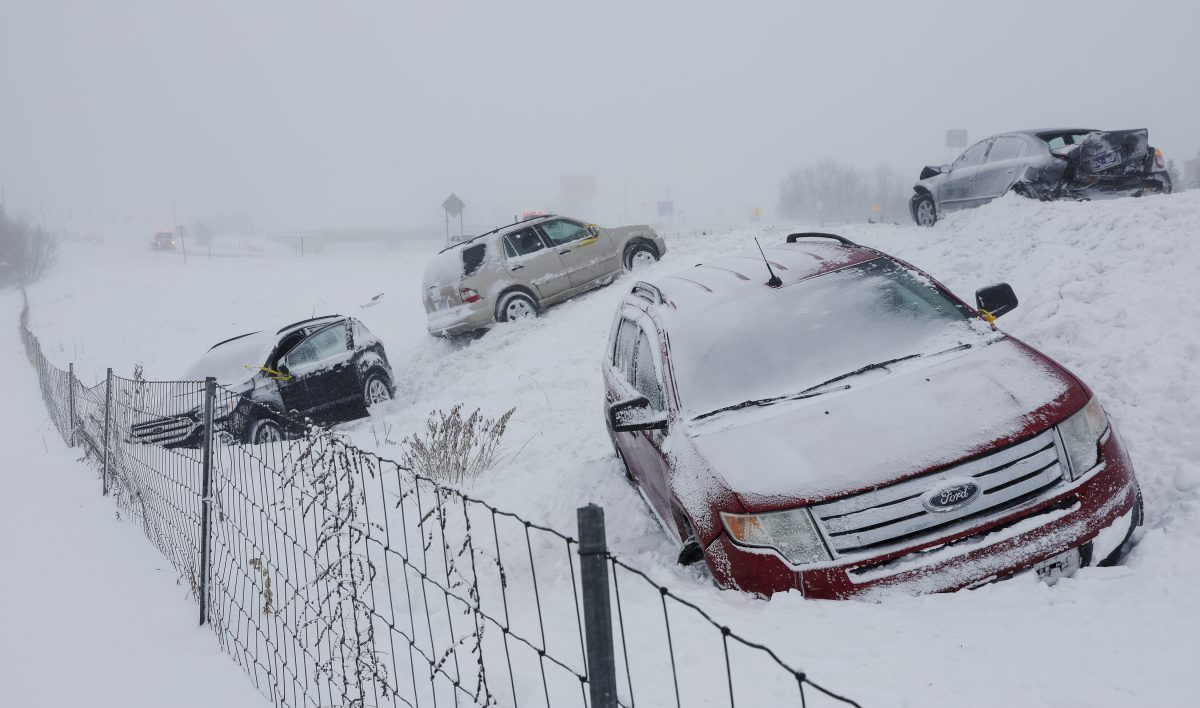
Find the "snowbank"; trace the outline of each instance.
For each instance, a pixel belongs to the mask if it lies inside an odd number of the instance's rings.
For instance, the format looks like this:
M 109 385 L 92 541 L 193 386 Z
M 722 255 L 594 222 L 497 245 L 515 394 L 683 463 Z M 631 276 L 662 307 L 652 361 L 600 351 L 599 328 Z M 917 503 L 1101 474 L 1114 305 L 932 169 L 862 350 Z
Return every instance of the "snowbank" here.
M 872 706 L 1022 706 L 1191 705 L 1185 681 L 1200 650 L 1200 437 L 1200 411 L 1191 400 L 1200 390 L 1200 327 L 1190 296 L 1200 277 L 1200 191 L 1175 195 L 1088 203 L 1043 204 L 1010 197 L 974 211 L 953 214 L 932 229 L 866 224 L 823 228 L 905 258 L 971 301 L 974 288 L 1000 281 L 1012 283 L 1022 306 L 999 322 L 1005 330 L 1059 360 L 1092 387 L 1117 423 L 1134 461 L 1146 497 L 1147 525 L 1125 567 L 1085 570 L 1052 588 L 1026 577 L 951 596 L 890 597 L 880 603 L 808 601 L 793 593 L 766 601 L 714 589 L 701 572 L 672 565 L 677 550 L 664 539 L 645 504 L 624 481 L 603 427 L 600 362 L 615 306 L 631 279 L 554 308 L 537 321 L 515 324 L 464 344 L 431 339 L 426 334 L 418 290 L 428 253 L 408 251 L 375 257 L 327 256 L 181 262 L 141 255 L 72 250 L 58 273 L 33 291 L 34 327 L 60 364 L 74 359 L 84 375 L 100 376 L 108 364 L 125 373 L 141 362 L 148 378 L 170 378 L 220 338 L 327 312 L 357 314 L 385 341 L 398 381 L 397 399 L 378 417 L 342 427 L 357 443 L 397 458 L 397 441 L 421 428 L 428 411 L 461 402 L 495 416 L 515 405 L 502 467 L 474 491 L 496 505 L 563 530 L 573 530 L 576 507 L 593 501 L 606 507 L 611 547 L 748 637 L 765 643 L 824 683 Z M 653 271 L 664 274 L 733 252 L 782 241 L 789 228 L 765 227 L 717 234 L 668 234 L 670 253 Z M 626 621 L 652 623 L 661 609 L 652 603 L 626 610 Z M 375 308 L 357 308 L 381 290 L 389 296 Z

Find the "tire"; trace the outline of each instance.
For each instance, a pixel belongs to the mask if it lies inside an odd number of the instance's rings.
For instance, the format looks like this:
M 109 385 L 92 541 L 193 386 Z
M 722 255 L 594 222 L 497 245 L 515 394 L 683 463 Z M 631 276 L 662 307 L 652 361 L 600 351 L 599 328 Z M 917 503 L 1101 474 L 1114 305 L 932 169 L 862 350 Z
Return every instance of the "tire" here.
M 269 418 L 257 418 L 247 427 L 246 438 L 246 444 L 268 444 L 282 441 L 287 438 L 285 432 L 279 423 Z
M 925 192 L 921 192 L 914 200 L 912 210 L 915 223 L 920 226 L 931 227 L 935 225 L 938 219 L 936 206 L 931 195 Z
M 682 535 L 685 537 L 681 544 L 679 554 L 677 558 L 677 563 L 682 566 L 689 566 L 698 563 L 704 564 L 705 560 L 704 550 L 697 540 L 693 529 L 688 521 L 684 520 L 683 523 Z
M 1036 187 L 1031 184 L 1024 182 L 1016 182 L 1010 189 L 1011 192 L 1019 196 L 1033 200 L 1043 201 L 1047 201 Z
M 508 322 L 516 320 L 536 318 L 539 314 L 536 302 L 526 293 L 519 291 L 512 291 L 501 297 L 496 307 L 495 318 L 497 322 Z
M 381 371 L 371 371 L 364 381 L 362 394 L 364 407 L 369 410 L 373 406 L 381 404 L 391 400 L 393 395 L 392 390 L 387 377 Z
M 634 243 L 626 248 L 624 260 L 625 270 L 632 271 L 640 270 L 653 264 L 658 261 L 659 257 L 655 248 L 649 244 L 645 243 Z

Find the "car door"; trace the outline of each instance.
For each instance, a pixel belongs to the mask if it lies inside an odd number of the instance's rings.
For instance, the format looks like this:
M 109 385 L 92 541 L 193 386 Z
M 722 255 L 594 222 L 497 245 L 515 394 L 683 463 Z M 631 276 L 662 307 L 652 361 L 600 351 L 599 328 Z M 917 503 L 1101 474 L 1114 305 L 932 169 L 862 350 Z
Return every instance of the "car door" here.
M 976 177 L 986 158 L 992 139 L 989 138 L 970 147 L 951 165 L 951 169 L 942 179 L 939 192 L 939 205 L 944 211 L 974 206 L 977 201 L 976 188 Z
M 358 394 L 356 376 L 352 362 L 353 350 L 346 323 L 340 322 L 319 329 L 294 348 L 285 358 L 288 374 L 304 385 L 306 408 L 298 409 L 300 413 L 320 419 L 333 408 Z
M 980 204 L 1005 194 L 1016 178 L 1023 163 L 1019 158 L 1023 145 L 1021 139 L 1014 135 L 1005 135 L 996 138 L 987 154 L 985 164 L 978 169 L 976 179 L 975 192 Z
M 566 268 L 557 252 L 534 227 L 530 226 L 505 235 L 502 239 L 506 265 L 514 280 L 519 281 L 535 289 L 541 300 L 551 300 L 571 287 L 569 276 Z
M 656 334 L 649 333 L 630 319 L 622 318 L 619 326 L 614 354 L 614 366 L 620 374 L 617 388 L 609 393 L 610 402 L 639 395 L 650 401 L 652 410 L 667 412 L 662 379 L 661 351 Z M 668 477 L 668 463 L 663 447 L 665 440 L 665 430 L 649 430 L 617 433 L 618 446 L 647 501 L 668 529 L 676 531 Z
M 580 287 L 620 270 L 621 264 L 612 238 L 601 230 L 570 219 L 553 219 L 538 225 L 541 231 L 562 259 L 573 288 Z

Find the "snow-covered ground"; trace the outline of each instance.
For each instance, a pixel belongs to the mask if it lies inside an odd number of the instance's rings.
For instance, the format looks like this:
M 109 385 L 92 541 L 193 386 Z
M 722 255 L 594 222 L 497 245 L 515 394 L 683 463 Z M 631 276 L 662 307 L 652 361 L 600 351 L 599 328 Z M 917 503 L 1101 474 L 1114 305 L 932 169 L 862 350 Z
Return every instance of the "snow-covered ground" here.
M 84 382 L 101 379 L 106 365 L 127 376 L 140 363 L 147 378 L 175 378 L 212 343 L 241 333 L 329 312 L 357 315 L 384 340 L 399 383 L 397 399 L 375 417 L 340 428 L 361 446 L 398 458 L 401 438 L 420 429 L 429 411 L 461 402 L 495 416 L 515 406 L 502 465 L 472 491 L 498 506 L 571 533 L 577 507 L 592 501 L 606 508 L 611 549 L 749 638 L 763 642 L 823 684 L 871 706 L 1022 706 L 1193 705 L 1187 678 L 1200 649 L 1200 415 L 1192 399 L 1200 392 L 1200 319 L 1191 302 L 1200 274 L 1200 191 L 1175 195 L 1090 203 L 1043 204 L 1010 197 L 978 210 L 951 215 L 934 228 L 862 224 L 824 227 L 903 258 L 929 272 L 969 301 L 976 287 L 1004 280 L 1014 286 L 1022 305 L 1000 322 L 1003 328 L 1065 364 L 1094 388 L 1123 434 L 1145 493 L 1147 520 L 1124 567 L 1085 570 L 1052 588 L 1026 576 L 973 591 L 926 597 L 894 596 L 877 603 L 811 601 L 791 593 L 765 601 L 713 588 L 702 572 L 673 565 L 675 552 L 636 493 L 625 483 L 603 426 L 600 361 L 616 304 L 632 280 L 627 276 L 612 286 L 550 309 L 541 319 L 500 329 L 470 343 L 435 340 L 426 335 L 419 294 L 423 266 L 438 244 L 414 242 L 401 249 L 249 258 L 193 257 L 186 266 L 178 256 L 80 245 L 65 250 L 61 267 L 32 290 L 33 324 L 49 356 L 63 366 L 73 360 Z M 732 251 L 753 249 L 752 236 L 781 241 L 789 229 L 777 226 L 668 235 L 669 254 L 654 270 L 668 273 Z M 378 306 L 359 307 L 382 291 Z
M 99 477 L 79 461 L 79 450 L 67 449 L 46 417 L 38 385 L 14 325 L 20 309 L 19 292 L 0 292 L 0 313 L 10 325 L 0 328 L 0 368 L 6 372 L 0 416 L 0 449 L 4 452 L 3 512 L 0 516 L 0 569 L 0 705 L 39 708 L 86 706 L 113 708 L 263 706 L 263 700 L 241 670 L 220 650 L 211 631 L 197 626 L 197 606 L 167 561 L 143 538 L 140 526 L 120 520 L 113 505 L 101 497 Z

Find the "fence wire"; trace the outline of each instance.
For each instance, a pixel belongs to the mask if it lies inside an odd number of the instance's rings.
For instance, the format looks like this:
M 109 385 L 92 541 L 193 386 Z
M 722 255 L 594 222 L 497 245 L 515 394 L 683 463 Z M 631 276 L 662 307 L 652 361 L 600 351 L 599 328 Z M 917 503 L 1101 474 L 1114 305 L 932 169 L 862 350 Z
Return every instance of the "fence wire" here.
M 519 706 L 562 708 L 591 706 L 578 541 L 354 446 L 335 433 L 275 411 L 237 391 L 215 385 L 207 406 L 205 381 L 146 381 L 114 375 L 90 387 L 48 361 L 28 325 L 28 306 L 22 311 L 20 331 L 53 424 L 67 443 L 81 445 L 123 514 L 138 523 L 191 589 L 222 648 L 247 672 L 259 690 L 277 706 Z M 766 647 L 745 639 L 637 569 L 606 553 L 610 568 L 619 706 L 809 705 L 814 696 L 844 705 L 859 705 L 812 682 Z

